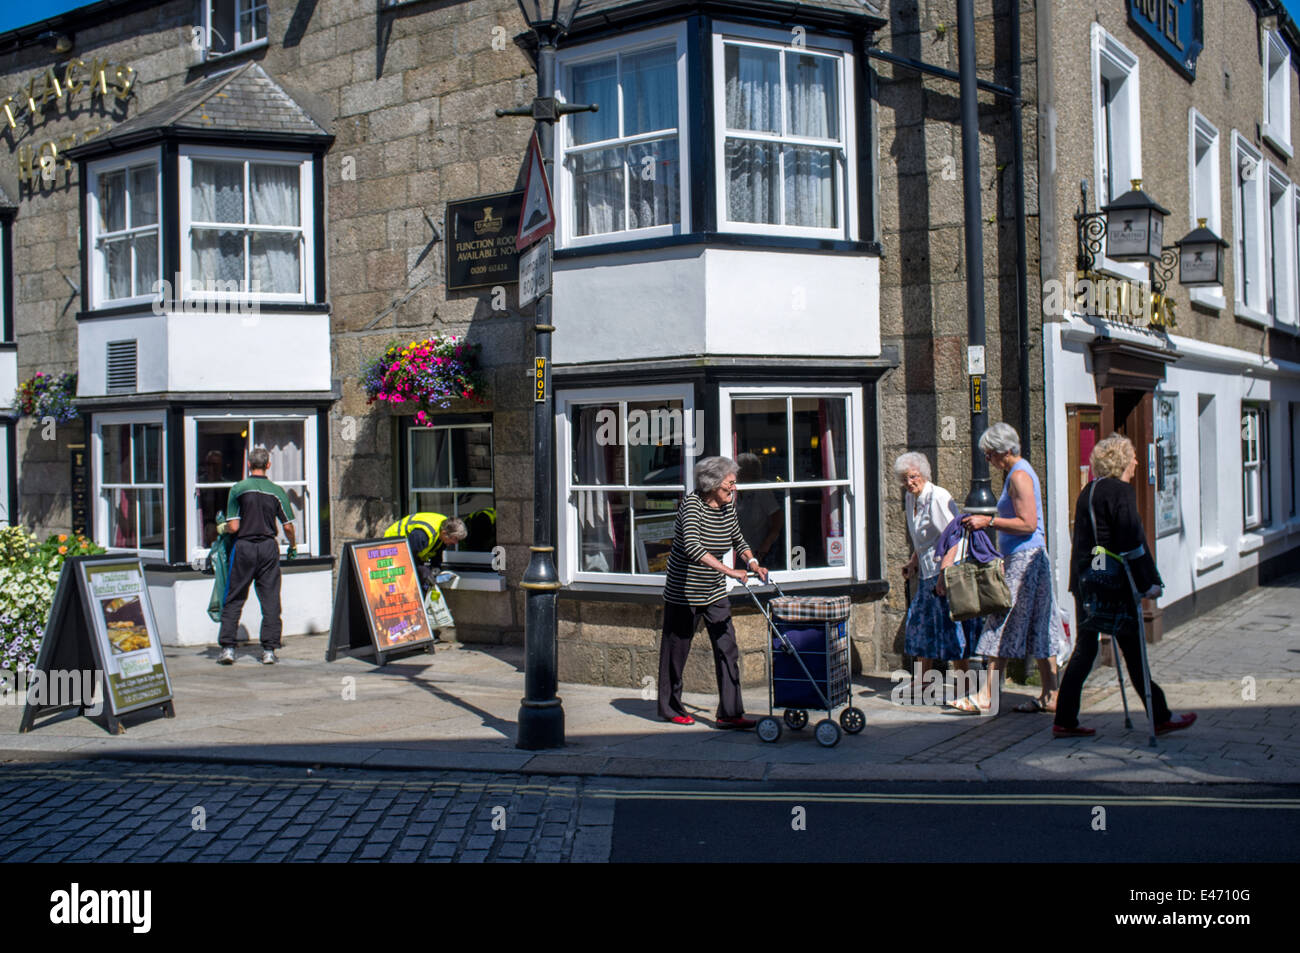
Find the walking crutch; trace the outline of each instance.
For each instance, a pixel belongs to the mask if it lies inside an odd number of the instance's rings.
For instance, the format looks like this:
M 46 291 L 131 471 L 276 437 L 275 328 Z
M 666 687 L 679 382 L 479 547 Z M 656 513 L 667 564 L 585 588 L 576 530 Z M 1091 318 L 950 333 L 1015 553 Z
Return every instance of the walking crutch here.
M 1123 671 L 1124 665 L 1122 654 L 1116 636 L 1112 633 L 1108 633 L 1112 640 L 1112 648 L 1115 654 L 1115 661 L 1119 686 L 1125 718 L 1125 729 L 1133 728 L 1126 696 Z
M 1143 547 L 1139 547 L 1136 551 L 1124 554 L 1123 565 L 1130 584 L 1130 588 L 1135 602 L 1139 640 L 1139 648 L 1143 681 L 1144 700 L 1147 712 L 1150 732 L 1149 746 L 1153 748 L 1157 746 L 1150 688 L 1150 676 L 1145 641 L 1145 626 L 1141 598 L 1129 566 L 1129 558 L 1142 554 Z

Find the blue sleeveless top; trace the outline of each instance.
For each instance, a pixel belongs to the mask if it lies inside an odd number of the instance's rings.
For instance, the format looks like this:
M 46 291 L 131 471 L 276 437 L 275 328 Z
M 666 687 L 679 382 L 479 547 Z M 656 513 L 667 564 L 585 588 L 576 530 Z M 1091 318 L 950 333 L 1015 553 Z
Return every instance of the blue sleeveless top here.
M 1007 474 L 997 506 L 997 516 L 1005 518 L 1015 518 L 1016 514 L 1014 504 L 1010 496 L 1011 477 L 1017 470 L 1022 470 L 1028 474 L 1032 480 L 1037 520 L 1037 527 L 1034 533 L 1026 535 L 998 531 L 998 542 L 999 550 L 1004 557 L 1009 557 L 1017 552 L 1045 546 L 1045 537 L 1043 531 L 1043 518 L 1040 483 L 1035 471 L 1025 460 L 1020 459 Z

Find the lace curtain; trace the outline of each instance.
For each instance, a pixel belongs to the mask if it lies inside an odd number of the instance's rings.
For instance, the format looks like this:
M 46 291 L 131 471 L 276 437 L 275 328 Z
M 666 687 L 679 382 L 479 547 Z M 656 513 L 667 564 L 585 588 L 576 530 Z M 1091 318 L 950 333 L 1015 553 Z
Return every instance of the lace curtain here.
M 194 222 L 227 223 L 241 227 L 223 229 L 199 227 L 192 228 L 191 277 L 207 286 L 208 281 L 233 282 L 243 289 L 245 254 L 249 256 L 249 276 L 254 290 L 264 293 L 297 293 L 300 289 L 300 231 L 287 232 L 246 229 L 245 224 L 243 163 L 194 160 L 191 193 L 191 217 Z M 251 164 L 249 171 L 248 224 L 297 227 L 301 225 L 299 171 L 297 166 Z

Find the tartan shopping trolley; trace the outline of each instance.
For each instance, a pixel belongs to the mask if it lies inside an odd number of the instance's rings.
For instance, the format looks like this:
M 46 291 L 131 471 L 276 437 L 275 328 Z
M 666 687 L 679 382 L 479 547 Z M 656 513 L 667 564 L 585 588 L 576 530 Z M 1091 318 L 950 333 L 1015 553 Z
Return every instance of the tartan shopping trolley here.
M 807 725 L 809 709 L 825 710 L 827 717 L 816 724 L 813 736 L 824 747 L 833 747 L 841 740 L 841 729 L 854 735 L 865 727 L 865 713 L 851 705 L 851 666 L 849 651 L 848 625 L 851 603 L 849 596 L 790 597 L 772 582 L 778 597 L 770 600 L 771 612 L 760 602 L 753 588 L 744 586 L 766 620 L 773 636 L 768 640 L 769 712 L 755 727 L 759 738 L 765 742 L 777 742 L 783 730 L 772 710 L 782 707 L 784 724 L 796 732 Z M 832 720 L 834 710 L 843 706 L 838 725 Z

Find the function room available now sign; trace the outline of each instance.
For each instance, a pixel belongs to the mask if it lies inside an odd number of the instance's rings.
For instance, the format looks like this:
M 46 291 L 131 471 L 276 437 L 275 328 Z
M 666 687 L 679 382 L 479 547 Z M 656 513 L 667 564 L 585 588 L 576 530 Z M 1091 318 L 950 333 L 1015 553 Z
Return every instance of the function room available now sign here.
M 524 192 L 490 194 L 447 204 L 446 229 L 449 239 L 446 243 L 446 284 L 448 291 L 513 283 L 518 280 L 518 258 L 515 243 Z

